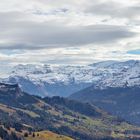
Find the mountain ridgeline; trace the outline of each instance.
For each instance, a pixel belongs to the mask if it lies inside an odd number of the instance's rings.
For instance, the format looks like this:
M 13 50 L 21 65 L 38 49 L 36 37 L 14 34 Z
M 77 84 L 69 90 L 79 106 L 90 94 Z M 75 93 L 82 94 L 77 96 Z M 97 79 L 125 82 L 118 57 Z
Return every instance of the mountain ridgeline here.
M 140 88 L 139 86 L 127 87 L 128 86 L 123 87 L 111 88 L 110 87 L 105 89 L 97 89 L 93 86 L 90 87 L 76 93 L 72 94 L 70 97 L 70 99 L 78 100 L 79 101 L 93 104 L 111 113 L 124 119 L 133 124 L 140 125 Z
M 92 85 L 99 89 L 104 88 L 104 89 L 108 87 L 124 87 L 127 83 L 127 87 L 140 86 L 140 61 L 138 60 L 130 60 L 125 62 L 113 61 L 107 61 L 95 63 L 90 65 L 82 66 L 64 66 L 44 65 L 30 65 L 32 64 L 24 65 L 18 65 L 13 67 L 5 74 L 3 78 L 1 76 L 0 81 L 1 81 L 5 83 L 18 83 L 25 92 L 35 95 L 42 96 L 42 97 L 49 96 L 56 96 L 67 97 L 73 93 L 77 92 Z
M 50 131 L 54 133 L 61 134 L 61 136 L 54 135 L 58 138 L 61 138 L 61 140 L 72 140 L 72 138 L 78 140 L 119 140 L 135 140 L 140 139 L 140 128 L 127 123 L 123 120 L 112 116 L 100 109 L 94 105 L 88 103 L 84 103 L 59 97 L 51 97 L 53 98 L 47 97 L 43 98 L 36 96 L 30 95 L 22 91 L 18 85 L 0 84 L 0 124 L 5 130 L 9 131 L 9 129 L 15 132 L 17 137 L 23 140 L 37 139 L 36 137 L 34 138 L 35 135 L 38 135 L 38 139 L 46 135 L 50 134 L 49 130 Z M 69 136 L 62 139 L 62 135 Z M 3 140 L 1 133 L 0 132 L 0 136 Z M 29 135 L 33 134 L 33 138 Z M 6 140 L 12 140 L 10 139 L 3 139 Z M 47 131 L 49 132 L 42 132 Z

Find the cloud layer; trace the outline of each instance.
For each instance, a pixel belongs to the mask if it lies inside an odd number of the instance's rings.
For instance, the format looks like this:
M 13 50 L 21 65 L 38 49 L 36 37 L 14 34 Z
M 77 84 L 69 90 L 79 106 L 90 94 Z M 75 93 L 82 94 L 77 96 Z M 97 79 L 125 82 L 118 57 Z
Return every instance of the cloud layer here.
M 117 60 L 124 59 L 140 59 L 139 53 L 129 53 L 140 49 L 140 34 L 140 9 L 138 0 L 125 0 L 121 1 L 111 0 L 82 0 L 78 1 L 70 0 L 50 0 L 29 0 L 31 1 L 23 0 L 20 1 L 16 0 L 6 0 L 0 3 L 0 20 L 1 18 L 0 26 L 0 60 L 1 64 L 29 63 L 39 63 L 74 64 L 83 64 L 92 63 L 93 61 L 97 61 L 113 59 Z

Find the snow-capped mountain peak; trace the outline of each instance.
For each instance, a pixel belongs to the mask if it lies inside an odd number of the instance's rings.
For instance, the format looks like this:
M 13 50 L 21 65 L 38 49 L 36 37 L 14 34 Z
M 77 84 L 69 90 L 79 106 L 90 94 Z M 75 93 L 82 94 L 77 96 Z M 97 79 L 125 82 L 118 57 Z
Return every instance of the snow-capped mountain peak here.
M 113 61 L 107 61 L 91 64 L 93 65 L 83 66 L 63 66 L 41 65 L 30 65 L 32 64 L 24 65 L 19 65 L 15 66 L 11 69 L 7 75 L 7 78 L 1 79 L 1 81 L 16 83 L 20 84 L 23 89 L 24 90 L 32 94 L 35 94 L 43 96 L 49 95 L 51 96 L 56 95 L 63 96 L 67 96 L 72 93 L 82 89 L 91 85 L 94 85 L 94 87 L 98 88 L 115 87 L 126 86 L 126 82 L 128 87 L 129 86 L 140 86 L 140 61 L 136 60 L 130 60 L 128 61 L 123 62 Z

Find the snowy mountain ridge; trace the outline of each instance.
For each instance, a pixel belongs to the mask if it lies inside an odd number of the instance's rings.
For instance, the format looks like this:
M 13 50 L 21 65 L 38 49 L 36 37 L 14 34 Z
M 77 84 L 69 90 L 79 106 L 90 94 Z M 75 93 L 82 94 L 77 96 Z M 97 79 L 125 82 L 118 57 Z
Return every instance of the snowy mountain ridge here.
M 41 96 L 51 95 L 50 96 L 56 95 L 63 96 L 67 96 L 73 92 L 75 92 L 91 85 L 94 85 L 95 88 L 119 87 L 126 86 L 140 86 L 140 61 L 138 60 L 131 60 L 123 62 L 113 61 L 107 61 L 95 63 L 87 66 L 63 66 L 41 65 L 30 65 L 32 64 L 24 65 L 19 65 L 15 66 L 11 69 L 7 75 L 7 78 L 1 79 L 2 82 L 17 83 L 26 91 L 31 93 L 32 94 L 39 94 L 40 92 Z M 66 93 L 61 93 L 64 92 Z

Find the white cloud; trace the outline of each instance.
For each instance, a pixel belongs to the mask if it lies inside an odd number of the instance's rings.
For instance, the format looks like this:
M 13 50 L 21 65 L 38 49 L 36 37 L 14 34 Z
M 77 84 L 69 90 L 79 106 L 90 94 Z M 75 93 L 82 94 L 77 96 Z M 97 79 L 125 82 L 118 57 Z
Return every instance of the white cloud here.
M 27 61 L 30 63 L 48 62 L 49 63 L 73 63 L 82 64 L 89 63 L 93 61 L 112 59 L 118 60 L 121 59 L 139 59 L 140 55 L 130 54 L 126 53 L 130 50 L 136 50 L 140 49 L 140 14 L 139 16 L 140 9 L 139 4 L 140 4 L 139 0 L 124 0 L 120 1 L 112 0 L 82 0 L 78 1 L 74 0 L 29 0 L 31 1 L 23 0 L 3 0 L 0 4 L 0 20 L 1 18 L 0 26 L 0 61 L 6 63 L 26 63 Z

